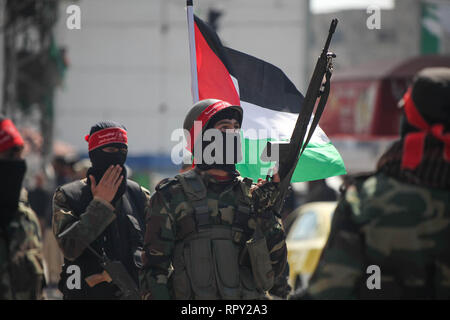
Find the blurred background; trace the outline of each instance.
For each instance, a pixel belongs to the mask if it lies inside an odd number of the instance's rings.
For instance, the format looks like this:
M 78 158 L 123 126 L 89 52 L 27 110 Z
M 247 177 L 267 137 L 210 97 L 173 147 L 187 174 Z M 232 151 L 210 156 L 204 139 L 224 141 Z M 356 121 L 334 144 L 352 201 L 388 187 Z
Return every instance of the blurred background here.
M 191 105 L 189 54 L 185 0 L 20 0 L 0 0 L 0 84 L 1 112 L 12 118 L 25 138 L 28 169 L 26 182 L 32 206 L 40 217 L 44 229 L 50 232 L 51 214 L 51 197 L 56 186 L 84 177 L 88 167 L 86 135 L 93 124 L 101 120 L 116 120 L 127 127 L 129 140 L 128 166 L 132 173 L 131 178 L 153 191 L 155 184 L 165 177 L 175 175 L 180 168 L 171 162 L 171 150 L 179 142 L 170 140 L 172 131 L 181 127 L 186 113 Z M 194 0 L 195 13 L 214 28 L 225 45 L 260 58 L 281 68 L 302 93 L 306 92 L 311 73 L 333 17 L 339 18 L 339 25 L 331 46 L 337 56 L 329 101 L 320 124 L 342 156 L 349 173 L 374 170 L 377 158 L 398 135 L 400 110 L 396 106 L 415 73 L 426 66 L 450 66 L 450 0 Z M 303 204 L 320 201 L 335 201 L 342 178 L 338 177 L 314 183 L 296 184 L 287 205 L 286 215 Z M 51 284 L 57 282 L 59 257 L 51 254 L 58 251 L 54 243 L 47 246 L 47 258 Z M 311 235 L 308 230 L 318 229 L 321 219 L 304 218 L 295 239 L 308 239 Z M 67 21 L 71 15 L 66 9 L 72 4 L 80 7 L 81 29 L 68 29 Z M 290 215 L 290 226 L 298 215 Z M 52 242 L 49 232 L 47 242 Z

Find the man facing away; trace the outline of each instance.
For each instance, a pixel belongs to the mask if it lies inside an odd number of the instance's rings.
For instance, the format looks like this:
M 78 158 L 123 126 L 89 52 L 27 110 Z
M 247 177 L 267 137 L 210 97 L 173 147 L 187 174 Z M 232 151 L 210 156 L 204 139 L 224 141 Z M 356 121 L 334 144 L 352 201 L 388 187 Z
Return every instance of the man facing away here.
M 346 190 L 335 211 L 329 238 L 307 291 L 307 297 L 317 299 L 450 299 L 450 72 L 450 68 L 429 68 L 419 72 L 401 102 L 403 109 L 400 140 L 394 143 L 380 159 L 376 170 L 373 174 L 356 177 L 346 186 Z

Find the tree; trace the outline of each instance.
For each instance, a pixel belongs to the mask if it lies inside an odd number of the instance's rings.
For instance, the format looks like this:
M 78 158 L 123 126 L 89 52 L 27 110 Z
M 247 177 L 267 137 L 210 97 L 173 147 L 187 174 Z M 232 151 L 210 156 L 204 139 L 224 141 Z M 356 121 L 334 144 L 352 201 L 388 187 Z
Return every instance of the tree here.
M 54 90 L 61 84 L 67 66 L 64 48 L 59 48 L 54 40 L 53 29 L 57 21 L 59 0 L 7 0 L 4 4 L 4 24 L 2 29 L 4 36 L 4 74 L 2 112 L 14 120 L 18 120 L 19 116 L 25 118 L 29 117 L 34 113 L 38 114 L 39 122 L 38 126 L 43 138 L 43 146 L 41 152 L 43 168 L 49 163 L 52 155 L 54 110 Z

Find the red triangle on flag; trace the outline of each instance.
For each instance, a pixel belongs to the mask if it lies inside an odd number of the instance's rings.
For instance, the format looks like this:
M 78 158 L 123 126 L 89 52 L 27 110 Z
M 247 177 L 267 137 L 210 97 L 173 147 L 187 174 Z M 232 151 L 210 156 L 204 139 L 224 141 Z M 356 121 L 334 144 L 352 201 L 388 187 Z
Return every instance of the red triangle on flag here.
M 196 49 L 197 71 L 199 95 L 199 100 L 210 99 L 217 99 L 225 101 L 233 105 L 240 105 L 240 99 L 230 75 L 224 64 L 208 45 L 196 23 L 195 25 L 195 41 Z

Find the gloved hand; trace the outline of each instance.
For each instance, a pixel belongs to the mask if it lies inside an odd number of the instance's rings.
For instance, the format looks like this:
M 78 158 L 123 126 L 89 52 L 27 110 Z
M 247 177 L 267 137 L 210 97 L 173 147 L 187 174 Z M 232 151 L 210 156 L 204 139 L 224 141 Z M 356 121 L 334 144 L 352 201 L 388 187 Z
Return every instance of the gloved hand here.
M 256 213 L 262 213 L 270 209 L 274 205 L 276 200 L 279 195 L 279 187 L 278 189 L 279 183 L 272 181 L 270 182 L 261 182 L 256 186 L 252 190 L 252 198 L 254 209 Z

